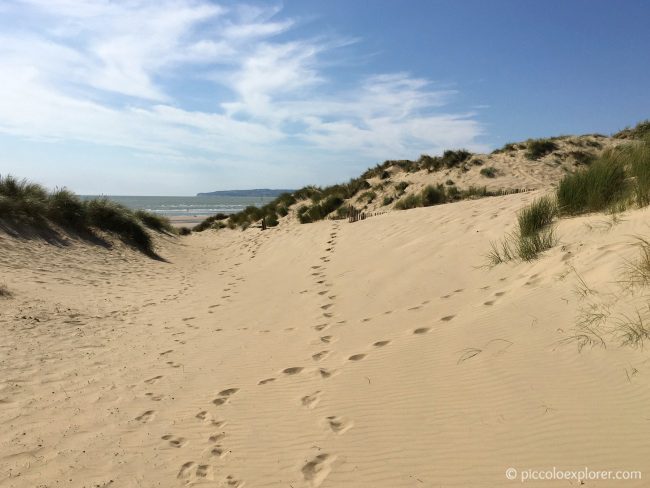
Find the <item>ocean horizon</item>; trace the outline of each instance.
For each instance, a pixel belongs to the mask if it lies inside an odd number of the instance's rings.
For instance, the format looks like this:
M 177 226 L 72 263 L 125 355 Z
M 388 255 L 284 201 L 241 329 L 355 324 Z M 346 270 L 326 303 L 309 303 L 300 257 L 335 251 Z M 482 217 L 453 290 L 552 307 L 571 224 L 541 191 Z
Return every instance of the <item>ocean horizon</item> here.
M 81 195 L 81 199 L 90 199 L 100 197 L 105 197 L 134 210 L 144 210 L 168 217 L 197 217 L 213 215 L 217 213 L 223 213 L 230 214 L 239 212 L 248 206 L 262 206 L 272 201 L 275 197 L 247 197 L 225 196 L 131 196 L 109 195 Z

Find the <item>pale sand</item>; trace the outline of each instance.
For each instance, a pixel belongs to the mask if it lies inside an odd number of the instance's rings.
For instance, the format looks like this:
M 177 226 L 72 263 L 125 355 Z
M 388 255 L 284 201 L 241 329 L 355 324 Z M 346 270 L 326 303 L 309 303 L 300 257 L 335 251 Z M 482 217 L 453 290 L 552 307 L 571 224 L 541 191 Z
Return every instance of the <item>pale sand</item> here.
M 0 487 L 169 487 L 190 485 L 216 487 L 496 487 L 521 485 L 504 477 L 505 468 L 639 470 L 650 479 L 650 363 L 647 351 L 617 345 L 608 337 L 608 348 L 558 344 L 571 335 L 583 309 L 592 304 L 609 304 L 615 312 L 622 264 L 637 257 L 631 235 L 648 233 L 648 210 L 629 211 L 618 224 L 602 214 L 560 221 L 557 232 L 562 242 L 537 261 L 481 269 L 490 242 L 513 230 L 516 211 L 540 193 L 535 192 L 390 213 L 355 223 L 325 221 L 308 225 L 286 224 L 271 230 L 209 232 L 158 242 L 167 263 L 154 261 L 122 247 L 111 251 L 79 242 L 60 248 L 37 241 L 19 242 L 2 234 L 0 241 L 1 280 L 16 296 L 0 300 L 0 467 Z M 587 486 L 647 487 L 648 481 L 587 482 Z M 578 481 L 543 481 L 532 486 L 578 486 Z M 638 289 L 628 308 L 647 304 L 643 291 Z M 593 290 L 583 298 L 574 268 Z
M 191 228 L 203 221 L 207 216 L 188 215 L 186 216 L 174 216 L 168 217 L 170 222 L 173 226 L 178 228 L 183 227 L 187 227 Z

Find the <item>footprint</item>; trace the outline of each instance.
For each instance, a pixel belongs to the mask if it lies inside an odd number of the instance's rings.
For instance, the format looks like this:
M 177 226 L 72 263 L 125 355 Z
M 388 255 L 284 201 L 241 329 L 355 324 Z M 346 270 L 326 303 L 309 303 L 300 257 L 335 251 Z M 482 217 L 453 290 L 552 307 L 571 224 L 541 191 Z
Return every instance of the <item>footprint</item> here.
M 353 427 L 353 422 L 346 419 L 334 416 L 329 416 L 326 420 L 331 430 L 339 435 L 342 434 L 348 430 Z
M 213 475 L 211 466 L 204 464 L 198 465 L 195 463 L 190 461 L 183 464 L 181 467 L 177 476 L 178 479 L 184 479 L 188 480 L 188 483 L 191 483 L 193 479 L 213 479 Z
M 215 445 L 210 451 L 211 455 L 221 458 L 225 457 L 229 451 L 228 451 L 223 447 L 220 445 Z
M 408 308 L 409 311 L 416 310 L 420 309 L 422 307 L 418 306 L 414 306 L 416 307 L 412 307 Z
M 430 329 L 431 328 L 424 327 L 422 328 L 418 328 L 413 331 L 413 334 L 423 334 L 427 333 Z
M 265 379 L 258 382 L 258 385 L 263 385 L 272 382 L 276 380 L 276 378 L 267 378 L 269 379 Z
M 139 416 L 135 418 L 135 420 L 143 423 L 147 423 L 153 420 L 153 419 L 155 415 L 155 411 L 152 410 L 148 410 L 143 413 Z
M 178 448 L 182 447 L 187 444 L 187 440 L 186 439 L 182 437 L 178 437 L 171 435 L 165 435 L 160 438 L 167 441 L 171 447 Z
M 442 316 L 441 321 L 450 321 L 456 316 L 454 315 L 450 315 L 448 316 L 443 317 Z
M 378 347 L 383 347 L 387 345 L 392 341 L 388 340 L 384 340 L 382 341 L 378 341 L 373 344 L 373 346 Z
M 313 356 L 311 356 L 314 361 L 319 361 L 325 358 L 329 355 L 329 351 L 325 350 L 312 355 Z
M 336 371 L 334 370 L 329 370 L 325 368 L 321 368 L 320 367 L 319 372 L 322 378 L 328 378 L 334 375 Z
M 209 412 L 205 411 L 201 411 L 195 415 L 195 419 L 196 418 L 203 421 L 210 421 L 212 417 L 211 416 Z
M 165 398 L 165 396 L 161 394 L 156 395 L 156 394 L 149 392 L 145 393 L 145 395 L 149 397 L 152 401 L 160 401 Z
M 211 435 L 208 440 L 213 443 L 214 443 L 222 439 L 226 436 L 225 433 L 221 432 L 218 432 Z
M 227 403 L 228 399 L 223 397 L 220 397 L 215 399 L 211 402 L 216 406 L 219 406 L 224 404 Z
M 148 384 L 153 384 L 157 382 L 159 380 L 163 378 L 163 376 L 155 376 L 155 377 L 145 380 L 144 382 Z
M 208 465 L 199 465 L 196 470 L 196 476 L 199 478 L 212 478 L 211 473 L 211 467 Z
M 321 391 L 317 391 L 313 393 L 302 397 L 301 400 L 302 405 L 307 407 L 308 408 L 312 409 L 313 408 L 317 405 L 320 400 Z
M 174 361 L 169 361 L 165 363 L 167 364 L 173 368 L 180 368 L 181 366 L 181 364 L 173 362 Z
M 173 350 L 169 350 L 159 353 L 159 355 L 164 356 L 162 355 L 166 355 L 173 352 Z
M 191 462 L 187 462 L 182 465 L 177 476 L 177 478 L 181 479 L 185 479 L 190 477 L 191 476 L 192 468 L 196 467 L 196 463 L 189 461 Z
M 321 309 L 326 310 L 330 308 L 333 304 L 328 304 L 321 306 Z
M 351 361 L 358 361 L 364 359 L 366 356 L 366 354 L 357 354 L 350 356 L 348 359 Z
M 218 395 L 224 397 L 228 397 L 233 395 L 239 391 L 239 388 L 230 388 L 228 389 L 220 391 Z
M 314 329 L 318 331 L 320 331 L 326 328 L 327 326 L 327 324 L 319 324 L 321 325 L 314 326 Z
M 487 301 L 483 303 L 485 304 L 483 305 L 490 306 L 492 305 L 496 302 L 494 301 Z
M 326 453 L 321 453 L 303 466 L 301 470 L 305 480 L 310 482 L 313 487 L 319 487 L 331 471 L 331 465 L 335 458 Z
M 323 336 L 320 338 L 321 342 L 325 343 L 329 343 L 332 341 L 333 337 L 334 336 L 328 335 L 324 336 Z
M 235 478 L 231 475 L 226 476 L 226 483 L 228 487 L 234 488 L 238 488 L 243 486 L 244 485 L 243 481 L 239 480 Z
M 500 297 L 506 294 L 506 292 L 504 291 L 500 292 L 498 292 L 494 294 L 495 296 Z
M 301 367 L 291 367 L 283 370 L 282 372 L 287 375 L 294 375 L 299 373 L 305 368 Z

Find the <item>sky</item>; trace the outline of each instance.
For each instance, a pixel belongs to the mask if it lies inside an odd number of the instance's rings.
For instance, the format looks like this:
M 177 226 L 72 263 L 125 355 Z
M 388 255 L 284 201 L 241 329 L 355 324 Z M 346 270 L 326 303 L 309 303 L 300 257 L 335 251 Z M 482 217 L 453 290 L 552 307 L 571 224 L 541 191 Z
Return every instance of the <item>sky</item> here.
M 24 177 L 52 188 L 65 186 L 81 194 L 146 195 L 189 195 L 212 190 L 258 188 L 293 188 L 342 182 L 387 159 L 417 159 L 420 154 L 438 154 L 447 149 L 492 150 L 508 142 L 559 134 L 612 133 L 650 117 L 650 2 L 643 0 L 344 0 L 293 0 L 260 2 L 195 0 L 1 0 L 0 11 L 0 173 Z

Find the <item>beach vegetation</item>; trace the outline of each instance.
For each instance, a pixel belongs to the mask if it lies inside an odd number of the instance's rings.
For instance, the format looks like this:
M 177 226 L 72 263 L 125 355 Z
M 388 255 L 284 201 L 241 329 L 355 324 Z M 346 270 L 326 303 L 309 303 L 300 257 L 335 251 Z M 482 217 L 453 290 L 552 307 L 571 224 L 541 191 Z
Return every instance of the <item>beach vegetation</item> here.
M 139 249 L 148 254 L 154 254 L 152 237 L 146 230 L 142 223 L 131 210 L 124 206 L 103 197 L 85 201 L 86 221 L 88 226 L 94 228 L 118 235 L 122 241 Z
M 441 185 L 436 186 L 428 185 L 422 190 L 420 198 L 421 204 L 426 207 L 429 206 L 445 203 L 447 199 L 447 196 L 445 192 L 445 188 Z
M 629 187 L 621 151 L 610 150 L 605 152 L 591 165 L 587 169 L 566 175 L 560 182 L 557 191 L 557 196 L 560 212 L 564 214 L 573 215 L 589 212 L 595 212 L 605 210 L 626 197 Z
M 480 174 L 483 176 L 490 178 L 494 178 L 498 175 L 496 168 L 495 168 L 491 166 L 489 167 L 485 167 L 480 170 Z
M 50 192 L 41 185 L 8 175 L 0 177 L 0 219 L 13 223 L 26 223 L 46 228 L 51 224 L 55 224 L 63 228 L 91 236 L 93 230 L 101 230 L 114 234 L 124 242 L 150 255 L 155 255 L 152 238 L 141 221 L 135 213 L 126 207 L 104 198 L 97 198 L 83 201 L 72 192 L 64 188 Z
M 162 233 L 177 234 L 177 232 L 167 217 L 144 210 L 137 210 L 134 215 L 147 227 L 155 231 Z
M 526 149 L 525 156 L 529 159 L 536 160 L 558 149 L 558 147 L 554 140 L 541 138 L 542 139 L 529 139 L 526 143 Z
M 13 296 L 11 292 L 7 287 L 5 284 L 0 284 L 0 298 L 9 298 Z
M 397 201 L 394 208 L 398 210 L 405 210 L 414 208 L 422 206 L 422 202 L 420 194 L 410 194 L 405 197 Z
M 555 199 L 549 196 L 545 196 L 534 201 L 529 205 L 524 208 L 517 214 L 519 234 L 525 237 L 531 236 L 536 234 L 551 224 L 553 220 L 556 216 L 558 211 Z
M 647 139 L 650 135 L 650 119 L 639 122 L 636 126 L 630 128 L 626 128 L 614 134 L 613 137 L 619 139 Z

